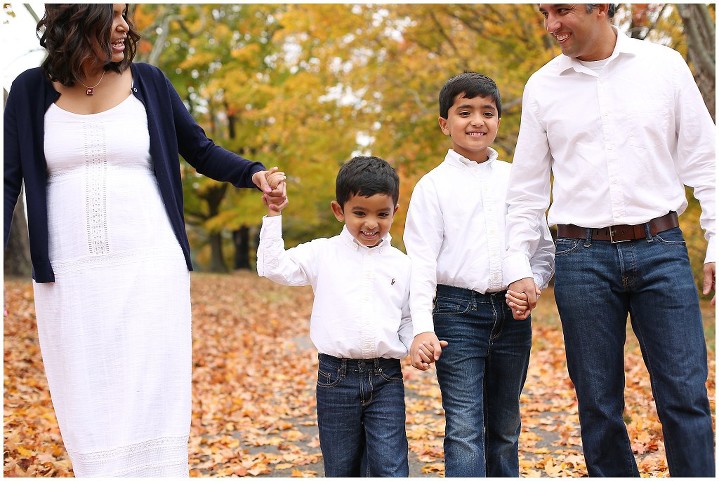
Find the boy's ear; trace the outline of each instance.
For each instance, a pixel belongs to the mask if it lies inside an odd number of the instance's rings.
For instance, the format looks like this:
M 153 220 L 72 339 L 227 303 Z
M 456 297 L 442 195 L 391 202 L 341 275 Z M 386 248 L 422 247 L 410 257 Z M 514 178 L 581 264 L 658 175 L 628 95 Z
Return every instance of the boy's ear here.
M 447 119 L 443 118 L 442 116 L 438 117 L 438 121 L 441 131 L 446 135 L 450 135 L 450 133 L 447 124 Z
M 331 208 L 336 219 L 341 222 L 344 222 L 344 216 L 342 207 L 339 204 L 335 199 L 331 203 Z
M 396 204 L 394 208 L 393 215 L 396 214 L 396 213 L 399 209 L 399 204 L 400 203 Z

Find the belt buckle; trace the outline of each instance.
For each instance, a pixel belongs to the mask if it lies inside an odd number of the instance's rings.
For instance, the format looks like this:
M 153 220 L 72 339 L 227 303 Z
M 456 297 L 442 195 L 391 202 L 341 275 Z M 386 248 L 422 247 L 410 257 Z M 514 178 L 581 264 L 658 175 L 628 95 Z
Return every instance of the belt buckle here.
M 632 239 L 624 239 L 620 240 L 614 238 L 615 234 L 615 226 L 609 226 L 608 229 L 609 230 L 610 242 L 614 244 L 617 243 L 629 242 Z

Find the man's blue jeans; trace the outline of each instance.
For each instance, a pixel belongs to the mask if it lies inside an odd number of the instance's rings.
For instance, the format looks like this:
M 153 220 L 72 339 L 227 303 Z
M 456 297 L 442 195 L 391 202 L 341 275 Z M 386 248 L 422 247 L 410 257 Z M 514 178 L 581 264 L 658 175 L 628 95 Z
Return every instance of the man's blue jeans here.
M 325 477 L 407 477 L 409 473 L 408 466 L 408 445 L 405 427 L 405 409 L 403 380 L 400 359 L 370 359 L 364 360 L 342 359 L 320 353 L 316 398 L 320 445 L 323 456 Z
M 435 332 L 439 339 L 448 341 L 436 366 L 446 420 L 444 447 L 445 459 L 445 473 L 447 477 L 519 477 L 518 442 L 521 426 L 519 399 L 526 377 L 531 345 L 531 320 L 515 321 L 505 301 L 505 292 L 482 294 L 467 289 L 438 285 L 433 315 Z
M 663 430 L 668 465 L 671 476 L 714 476 L 714 445 L 710 409 L 705 385 L 708 374 L 706 347 L 697 293 L 682 232 L 678 227 L 641 240 L 619 243 L 581 239 L 558 238 L 556 253 L 555 296 L 563 327 L 569 375 L 573 381 L 578 399 L 583 447 L 589 476 L 639 476 L 623 417 L 625 380 L 624 349 L 628 313 L 650 376 L 652 389 Z

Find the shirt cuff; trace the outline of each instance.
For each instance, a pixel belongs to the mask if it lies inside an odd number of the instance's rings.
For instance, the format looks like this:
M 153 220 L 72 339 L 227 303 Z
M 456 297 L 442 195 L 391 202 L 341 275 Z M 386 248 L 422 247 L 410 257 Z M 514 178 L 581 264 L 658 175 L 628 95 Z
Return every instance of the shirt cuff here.
M 716 262 L 716 241 L 715 243 L 716 236 L 712 236 L 710 240 L 708 241 L 705 259 L 704 263 Z
M 434 332 L 433 319 L 431 313 L 423 314 L 418 314 L 412 313 L 412 317 L 413 337 L 425 332 Z
M 523 253 L 516 253 L 505 257 L 503 261 L 503 276 L 504 284 L 508 286 L 511 283 L 521 279 L 528 278 L 534 279 L 534 277 L 529 260 Z
M 260 239 L 274 239 L 282 237 L 282 216 L 280 215 L 278 216 L 263 216 L 262 222 L 262 226 L 260 232 Z

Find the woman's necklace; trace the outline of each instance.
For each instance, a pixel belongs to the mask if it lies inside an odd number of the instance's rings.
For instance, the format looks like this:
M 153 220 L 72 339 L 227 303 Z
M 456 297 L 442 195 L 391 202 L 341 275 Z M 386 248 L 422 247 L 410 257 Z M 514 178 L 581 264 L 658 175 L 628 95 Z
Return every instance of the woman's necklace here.
M 88 86 L 83 83 L 84 82 L 77 80 L 86 88 L 86 92 L 85 92 L 87 96 L 92 96 L 94 93 L 94 89 L 100 84 L 104 77 L 104 75 L 106 71 L 104 69 L 103 72 L 98 82 L 93 86 Z

